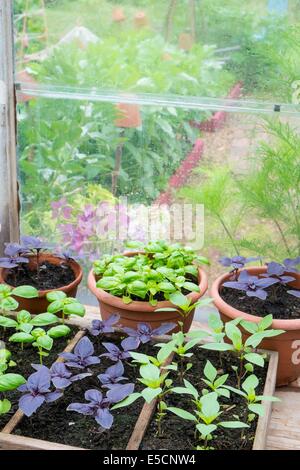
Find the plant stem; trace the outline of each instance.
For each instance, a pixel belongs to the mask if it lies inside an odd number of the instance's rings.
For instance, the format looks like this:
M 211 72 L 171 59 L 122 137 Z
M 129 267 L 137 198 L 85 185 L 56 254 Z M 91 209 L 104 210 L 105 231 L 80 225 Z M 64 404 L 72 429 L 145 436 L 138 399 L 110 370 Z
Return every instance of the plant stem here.
M 176 5 L 177 1 L 178 0 L 171 0 L 168 9 L 166 19 L 166 25 L 165 40 L 169 42 L 170 38 L 172 27 L 172 22 Z
M 274 222 L 280 234 L 283 241 L 283 242 L 288 254 L 290 255 L 291 254 L 290 251 L 287 240 L 281 227 L 279 223 L 275 218 L 274 221 Z
M 239 251 L 233 237 L 225 223 L 221 216 L 217 215 L 219 216 L 217 216 L 226 233 L 230 240 L 235 250 L 237 255 L 239 256 Z

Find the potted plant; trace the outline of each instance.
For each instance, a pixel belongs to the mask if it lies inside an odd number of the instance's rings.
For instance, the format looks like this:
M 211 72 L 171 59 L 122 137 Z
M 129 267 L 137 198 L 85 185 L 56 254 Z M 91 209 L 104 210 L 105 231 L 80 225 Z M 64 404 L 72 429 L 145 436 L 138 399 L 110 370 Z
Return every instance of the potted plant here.
M 104 257 L 95 263 L 88 277 L 88 287 L 98 299 L 102 316 L 105 320 L 113 313 L 118 312 L 120 316 L 120 324 L 135 328 L 140 321 L 147 322 L 153 327 L 157 327 L 164 322 L 172 322 L 178 325 L 179 321 L 183 320 L 183 330 L 188 331 L 193 320 L 194 310 L 191 306 L 195 307 L 199 300 L 205 293 L 207 289 L 207 276 L 199 264 L 209 264 L 208 259 L 197 255 L 192 249 L 184 247 L 179 244 L 170 245 L 162 241 L 157 242 L 150 242 L 146 245 L 139 243 L 129 244 L 143 251 L 130 252 Z M 172 307 L 178 304 L 176 300 L 179 295 L 179 304 L 182 297 L 186 299 L 186 307 L 189 314 L 183 316 L 179 310 Z
M 39 238 L 24 235 L 21 239 L 21 244 L 13 243 L 6 244 L 5 253 L 5 257 L 0 259 L 0 282 L 13 287 L 28 285 L 35 287 L 38 291 L 38 297 L 32 298 L 21 298 L 14 296 L 19 303 L 19 310 L 28 310 L 32 314 L 38 314 L 47 311 L 48 304 L 47 295 L 52 291 L 62 291 L 70 297 L 76 297 L 77 288 L 82 278 L 83 273 L 79 264 L 67 254 L 58 255 L 50 252 L 48 247 Z
M 245 264 L 254 259 L 237 256 L 232 258 L 225 257 L 220 260 L 223 265 L 232 267 L 231 273 L 223 274 L 214 281 L 211 290 L 211 295 L 222 319 L 226 322 L 233 319 L 242 318 L 241 324 L 246 336 L 255 332 L 259 335 L 261 331 L 257 326 L 263 317 L 267 320 L 269 313 L 273 315 L 272 327 L 274 331 L 263 340 L 262 347 L 279 353 L 279 362 L 277 378 L 277 385 L 281 386 L 294 381 L 300 374 L 299 346 L 300 342 L 300 274 L 296 266 L 300 264 L 300 256 L 294 259 L 288 258 L 284 260 L 282 264 L 274 262 L 267 263 L 265 266 L 245 268 Z

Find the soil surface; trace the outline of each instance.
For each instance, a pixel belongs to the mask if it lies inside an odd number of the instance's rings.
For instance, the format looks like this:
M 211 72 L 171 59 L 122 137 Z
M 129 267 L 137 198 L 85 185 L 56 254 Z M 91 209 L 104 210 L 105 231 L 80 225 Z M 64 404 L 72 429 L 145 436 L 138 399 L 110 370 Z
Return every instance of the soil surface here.
M 171 413 L 167 413 L 162 422 L 162 429 L 163 433 L 161 437 L 157 436 L 157 425 L 154 418 L 147 431 L 142 443 L 141 449 L 146 450 L 155 450 L 159 449 L 168 450 L 192 450 L 203 443 L 195 438 L 195 429 L 193 422 L 182 419 Z M 193 367 L 186 373 L 185 378 L 191 382 L 194 386 L 199 391 L 207 387 L 201 379 L 207 359 L 217 368 L 220 375 L 225 373 L 229 374 L 226 384 L 236 387 L 237 383 L 236 376 L 232 369 L 232 365 L 238 365 L 236 358 L 229 353 L 222 353 L 222 363 L 221 365 L 219 353 L 205 350 L 196 347 L 192 349 L 194 356 L 188 361 L 193 363 Z M 215 438 L 210 442 L 210 446 L 217 450 L 251 450 L 256 430 L 257 420 L 252 423 L 250 428 L 244 429 L 227 429 L 219 428 L 214 434 Z M 238 419 L 246 423 L 247 417 L 247 410 L 244 399 L 238 395 L 231 392 L 230 399 L 222 397 L 219 398 L 222 414 L 219 420 L 226 421 L 230 421 Z M 194 411 L 194 405 L 189 395 L 169 394 L 166 400 L 169 406 L 174 406 L 190 412 Z M 255 374 L 261 380 L 257 389 L 257 394 L 263 393 L 265 379 L 267 371 L 267 362 L 265 368 L 255 367 Z M 181 386 L 177 379 L 174 384 Z
M 31 364 L 39 364 L 39 356 L 37 353 L 37 349 L 28 344 L 24 344 L 24 350 L 22 351 L 20 343 L 10 343 L 8 340 L 10 336 L 14 333 L 14 329 L 6 329 L 3 335 L 3 329 L 1 329 L 0 341 L 3 341 L 11 353 L 11 359 L 18 364 L 17 365 L 8 369 L 6 373 L 17 373 L 22 375 L 26 378 L 35 371 L 31 366 Z M 58 354 L 63 351 L 74 336 L 78 330 L 78 328 L 70 325 L 67 325 L 71 328 L 71 332 L 68 337 L 58 338 L 54 340 L 53 347 L 48 356 L 43 358 L 43 364 L 49 367 L 58 358 Z M 5 394 L 5 397 L 11 401 L 12 405 L 10 412 L 4 415 L 0 416 L 0 430 L 3 428 L 18 408 L 18 401 L 21 393 L 15 390 Z M 0 394 L 0 399 L 4 398 L 1 393 Z M 48 327 L 43 327 L 47 330 Z
M 71 267 L 64 263 L 57 265 L 52 264 L 46 261 L 39 265 L 39 272 L 35 269 L 29 269 L 28 265 L 24 263 L 20 267 L 11 269 L 7 277 L 6 282 L 10 285 L 15 286 L 30 285 L 40 290 L 54 289 L 66 286 L 75 280 L 75 275 Z
M 300 319 L 300 299 L 288 293 L 287 291 L 293 288 L 286 286 L 280 284 L 276 284 L 266 289 L 268 296 L 265 301 L 254 297 L 248 297 L 243 291 L 222 287 L 221 296 L 224 301 L 233 307 L 249 314 L 263 317 L 269 314 L 272 314 L 274 319 Z
M 92 417 L 81 415 L 75 412 L 66 411 L 67 406 L 73 402 L 84 402 L 84 392 L 89 389 L 94 388 L 100 389 L 100 383 L 96 376 L 114 363 L 108 359 L 103 357 L 100 364 L 91 367 L 94 375 L 74 384 L 66 390 L 64 397 L 51 404 L 43 405 L 37 413 L 30 418 L 24 418 L 16 429 L 15 434 L 42 439 L 63 444 L 91 449 L 99 449 L 110 450 L 125 449 L 143 405 L 143 401 L 139 400 L 129 407 L 119 409 L 114 411 L 114 424 L 110 430 L 102 430 Z M 163 420 L 163 437 L 157 437 L 156 433 L 157 429 L 155 418 L 153 418 L 142 444 L 142 449 L 152 449 L 193 450 L 197 444 L 194 434 L 194 428 L 192 424 L 169 413 Z M 222 365 L 220 361 L 219 353 L 208 351 L 195 347 L 193 349 L 194 355 L 190 362 L 193 362 L 193 367 L 185 376 L 200 392 L 205 386 L 201 379 L 206 361 L 209 358 L 221 374 L 226 373 L 230 374 L 227 384 L 236 386 L 236 377 L 231 365 L 237 364 L 236 358 L 228 353 L 222 353 Z M 241 430 L 221 429 L 216 433 L 218 439 L 212 443 L 216 449 L 251 449 L 256 429 L 256 420 L 249 429 L 245 430 L 242 436 Z M 245 421 L 246 417 L 244 400 L 238 395 L 231 394 L 231 399 L 221 398 L 222 410 L 222 420 L 230 420 L 239 419 Z M 192 411 L 193 404 L 186 395 L 174 395 L 167 397 L 168 404 Z M 135 382 L 138 374 L 138 367 L 125 363 L 125 371 L 124 376 L 128 377 L 130 382 Z M 262 394 L 267 370 L 267 365 L 263 368 L 255 367 L 255 371 L 260 380 L 260 384 L 257 390 L 258 394 Z M 96 356 L 105 351 L 98 338 L 90 337 L 94 344 Z M 139 352 L 154 354 L 157 349 L 150 345 L 145 345 L 139 348 Z M 135 391 L 139 391 L 141 386 L 137 381 Z M 119 345 L 119 340 L 113 339 L 108 340 Z M 175 384 L 180 385 L 177 379 L 173 377 Z
M 38 412 L 30 418 L 24 418 L 14 433 L 63 444 L 91 449 L 108 450 L 125 449 L 133 430 L 135 424 L 143 405 L 143 401 L 139 400 L 133 404 L 130 408 L 122 408 L 114 411 L 114 424 L 110 430 L 101 429 L 93 417 L 81 415 L 75 412 L 65 411 L 70 403 L 76 402 L 85 403 L 84 392 L 90 389 L 100 389 L 100 385 L 97 375 L 104 372 L 108 367 L 114 364 L 110 359 L 103 357 L 100 364 L 95 365 L 90 368 L 94 373 L 93 377 L 88 377 L 75 383 L 67 389 L 63 397 L 59 400 L 53 403 L 42 406 Z M 136 382 L 136 378 L 138 374 L 138 367 L 124 363 L 125 372 L 124 376 L 128 378 L 130 382 Z M 89 336 L 95 347 L 95 355 L 100 355 L 106 351 L 97 338 Z M 139 348 L 139 351 L 148 354 L 155 354 L 158 348 L 148 345 Z M 120 343 L 120 339 L 105 339 L 108 342 Z M 79 373 L 82 371 L 73 369 L 74 373 Z M 136 391 L 140 389 L 140 385 L 136 385 Z M 106 389 L 101 389 L 102 393 Z

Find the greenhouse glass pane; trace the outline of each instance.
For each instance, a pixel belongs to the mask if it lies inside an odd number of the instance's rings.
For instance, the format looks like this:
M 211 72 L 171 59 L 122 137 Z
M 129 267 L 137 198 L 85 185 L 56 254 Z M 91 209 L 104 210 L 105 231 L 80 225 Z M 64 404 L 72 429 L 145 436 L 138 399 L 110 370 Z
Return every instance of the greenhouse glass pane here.
M 217 262 L 220 256 L 237 252 L 278 259 L 297 254 L 300 237 L 298 214 L 294 212 L 299 196 L 299 138 L 300 118 L 295 115 L 288 116 L 220 111 L 216 113 L 150 105 L 145 106 L 35 97 L 18 105 L 19 131 L 19 161 L 21 204 L 21 233 L 40 235 L 64 251 L 69 251 L 79 257 L 87 272 L 96 258 L 122 248 L 128 240 L 166 239 L 188 243 L 212 260 L 211 275 L 220 269 Z M 128 110 L 126 117 L 119 118 L 120 108 Z
M 15 0 L 15 13 L 17 80 L 49 85 L 60 85 L 126 91 L 133 93 L 176 94 L 181 96 L 226 97 L 234 84 L 242 81 L 245 93 L 249 99 L 290 103 L 297 103 L 299 95 L 300 17 L 300 0 L 251 0 L 244 2 L 237 0 L 159 0 L 146 1 L 140 0 Z

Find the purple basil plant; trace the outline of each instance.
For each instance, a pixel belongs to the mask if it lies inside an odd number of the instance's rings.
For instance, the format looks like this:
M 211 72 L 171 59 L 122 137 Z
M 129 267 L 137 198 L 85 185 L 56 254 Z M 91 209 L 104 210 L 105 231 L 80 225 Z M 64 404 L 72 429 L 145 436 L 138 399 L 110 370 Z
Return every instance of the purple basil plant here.
M 20 264 L 29 262 L 28 258 L 22 256 L 24 249 L 20 244 L 14 243 L 6 243 L 5 245 L 6 247 L 4 251 L 4 253 L 5 257 L 1 258 L 0 259 L 0 267 L 3 268 L 9 268 L 7 269 L 18 267 Z
M 286 258 L 283 262 L 283 264 L 285 268 L 285 272 L 292 273 L 299 273 L 299 269 L 296 267 L 300 265 L 300 256 L 297 257 L 293 259 L 290 258 Z
M 68 406 L 67 410 L 76 412 L 85 415 L 92 416 L 101 427 L 105 429 L 110 429 L 113 423 L 114 418 L 110 410 L 111 405 L 120 402 L 128 396 L 131 395 L 134 389 L 134 384 L 126 384 L 115 387 L 107 392 L 105 396 L 98 390 L 94 389 L 86 391 L 84 396 L 87 403 L 73 403 Z
M 51 375 L 49 370 L 45 367 L 41 367 L 38 371 L 30 375 L 26 383 L 26 384 L 20 386 L 18 390 L 24 393 L 21 397 L 19 401 L 19 406 L 25 415 L 29 417 L 36 412 L 39 407 L 44 403 L 49 403 L 55 401 L 60 398 L 64 394 L 59 390 L 51 390 Z
M 74 349 L 74 353 L 64 352 L 58 355 L 66 360 L 65 365 L 72 368 L 85 369 L 89 367 L 89 366 L 94 365 L 100 363 L 100 358 L 94 355 L 94 347 L 91 341 L 87 337 L 83 337 L 77 344 Z
M 137 349 L 137 343 L 135 338 L 129 337 L 128 337 L 121 342 L 121 348 L 112 343 L 104 342 L 102 344 L 108 352 L 106 353 L 101 354 L 101 356 L 107 357 L 113 361 L 115 361 L 115 362 L 124 360 L 130 358 L 130 351 L 136 349 Z
M 109 333 L 113 333 L 115 330 L 112 326 L 119 322 L 120 317 L 121 316 L 117 314 L 113 314 L 106 320 L 93 320 L 92 322 L 92 326 L 90 332 L 93 336 L 96 336 Z
M 271 277 L 265 278 L 259 278 L 258 276 L 254 276 L 250 275 L 247 271 L 242 271 L 239 275 L 237 281 L 229 281 L 224 283 L 223 286 L 226 287 L 244 291 L 248 297 L 256 297 L 264 301 L 267 297 L 267 293 L 265 289 L 274 284 L 279 283 L 278 279 L 272 278 Z
M 295 278 L 294 277 L 285 275 L 286 270 L 285 266 L 280 264 L 281 263 L 273 262 L 269 262 L 271 263 L 267 263 L 267 270 L 266 274 L 261 275 L 266 278 L 268 277 L 272 277 L 278 280 L 278 282 L 282 284 L 286 284 L 290 282 L 295 280 Z
M 64 362 L 56 362 L 48 369 L 46 366 L 37 364 L 32 364 L 32 367 L 37 370 L 43 368 L 48 370 L 50 374 L 51 381 L 56 388 L 57 389 L 62 390 L 70 386 L 73 382 L 81 380 L 87 377 L 92 376 L 92 373 L 87 372 L 79 374 L 74 375 L 67 367 Z
M 233 271 L 235 271 L 239 269 L 241 269 L 247 264 L 254 261 L 260 260 L 260 257 L 247 257 L 247 258 L 243 256 L 235 256 L 231 258 L 229 257 L 223 257 L 219 259 L 219 263 L 224 266 L 226 267 L 230 267 L 231 266 Z
M 119 386 L 121 381 L 129 380 L 127 378 L 123 376 L 124 372 L 124 367 L 121 361 L 118 361 L 117 363 L 112 366 L 109 367 L 104 373 L 97 376 L 103 387 L 111 389 Z
M 135 349 L 138 348 L 141 343 L 144 344 L 150 341 L 154 336 L 158 336 L 163 335 L 173 330 L 176 325 L 173 323 L 168 323 L 164 324 L 157 328 L 153 329 L 148 324 L 144 323 L 139 323 L 136 330 L 128 327 L 123 327 L 122 330 L 130 337 L 135 341 L 136 345 Z

